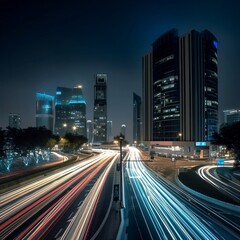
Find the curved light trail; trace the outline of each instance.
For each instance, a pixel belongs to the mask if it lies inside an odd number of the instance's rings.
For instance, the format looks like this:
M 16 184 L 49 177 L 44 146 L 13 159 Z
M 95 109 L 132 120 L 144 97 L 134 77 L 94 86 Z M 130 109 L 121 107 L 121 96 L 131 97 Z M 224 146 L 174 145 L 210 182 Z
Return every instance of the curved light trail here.
M 200 167 L 197 171 L 197 174 L 204 180 L 209 183 L 216 188 L 227 195 L 235 200 L 240 203 L 240 183 L 236 181 L 232 181 L 231 179 L 224 179 L 228 181 L 223 181 L 215 172 L 216 166 L 202 166 L 204 167 Z
M 171 191 L 173 190 L 168 187 L 168 183 L 164 180 L 158 177 L 149 170 L 145 166 L 140 159 L 140 152 L 134 148 L 130 148 L 130 152 L 126 160 L 126 171 L 132 187 L 148 229 L 153 239 L 213 239 L 224 239 L 221 234 L 216 231 L 220 228 L 226 235 L 233 237 L 230 239 L 237 239 L 235 234 L 232 234 L 227 231 L 221 226 L 215 229 L 215 227 L 208 223 L 209 217 L 202 219 L 203 213 L 201 216 L 197 213 L 191 210 L 190 206 L 184 204 L 181 198 L 176 197 L 176 193 Z

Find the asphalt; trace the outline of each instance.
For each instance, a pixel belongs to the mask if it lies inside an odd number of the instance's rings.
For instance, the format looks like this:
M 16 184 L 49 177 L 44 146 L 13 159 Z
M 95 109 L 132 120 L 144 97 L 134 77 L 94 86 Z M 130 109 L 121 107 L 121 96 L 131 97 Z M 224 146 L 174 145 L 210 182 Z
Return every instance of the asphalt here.
M 121 212 L 120 201 L 114 201 L 113 199 L 110 211 L 107 219 L 106 222 L 102 228 L 100 232 L 96 238 L 98 240 L 115 240 L 117 237 L 121 221 Z M 115 174 L 114 181 L 114 185 L 120 183 L 120 176 L 119 171 L 116 171 Z

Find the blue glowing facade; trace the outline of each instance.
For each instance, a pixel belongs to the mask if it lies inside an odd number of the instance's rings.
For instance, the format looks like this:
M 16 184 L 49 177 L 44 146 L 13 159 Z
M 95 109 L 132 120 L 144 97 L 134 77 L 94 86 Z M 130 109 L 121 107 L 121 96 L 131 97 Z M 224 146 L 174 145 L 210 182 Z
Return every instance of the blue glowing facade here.
M 36 93 L 36 127 L 40 127 L 44 126 L 48 129 L 52 131 L 53 131 L 54 117 L 54 97 L 50 95 L 48 95 L 44 93 Z
M 68 133 L 72 133 L 84 136 L 86 137 L 87 133 L 86 128 L 86 103 L 83 95 L 81 86 L 77 86 L 73 88 L 58 87 L 56 91 L 55 106 L 55 134 L 62 136 Z

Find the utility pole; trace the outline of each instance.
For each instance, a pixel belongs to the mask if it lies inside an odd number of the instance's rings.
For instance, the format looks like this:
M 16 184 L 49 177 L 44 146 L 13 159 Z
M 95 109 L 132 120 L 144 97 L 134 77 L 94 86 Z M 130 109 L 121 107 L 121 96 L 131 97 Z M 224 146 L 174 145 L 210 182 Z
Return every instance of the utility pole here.
M 120 208 L 123 208 L 123 184 L 122 173 L 123 175 L 122 160 L 123 160 L 122 157 L 122 147 L 123 137 L 120 136 L 119 138 L 120 146 Z

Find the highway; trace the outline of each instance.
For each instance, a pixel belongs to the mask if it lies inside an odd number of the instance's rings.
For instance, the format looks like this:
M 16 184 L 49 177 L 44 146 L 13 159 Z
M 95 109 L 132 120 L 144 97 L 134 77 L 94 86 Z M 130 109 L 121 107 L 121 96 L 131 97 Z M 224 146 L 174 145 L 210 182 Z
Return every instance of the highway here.
M 224 175 L 219 176 L 216 171 L 216 166 L 202 166 L 204 167 L 200 167 L 197 172 L 200 177 L 204 180 L 209 183 L 223 193 L 235 200 L 236 202 L 240 203 L 240 182 L 236 180 L 238 179 L 233 179 L 233 177 L 231 177 L 231 179 L 228 177 L 224 177 Z
M 118 154 L 113 151 L 103 151 L 102 153 L 87 160 L 82 161 L 70 166 L 38 179 L 31 183 L 0 195 L 0 239 L 42 239 L 46 238 L 51 239 L 72 239 L 76 238 L 87 239 L 95 233 L 101 224 L 102 219 L 93 223 L 94 215 L 97 211 L 103 219 L 110 200 L 113 181 L 113 170 Z M 99 210 L 98 205 L 102 198 L 106 200 L 106 206 Z M 107 185 L 108 198 L 101 195 Z
M 130 203 L 130 211 L 125 210 L 125 221 L 127 225 L 127 230 L 125 235 L 126 239 L 212 239 L 239 239 L 240 233 L 239 217 L 237 222 L 232 222 L 216 211 L 193 197 L 174 185 L 162 178 L 158 176 L 145 166 L 141 160 L 140 153 L 136 148 L 129 148 L 129 153 L 125 159 L 125 172 L 124 176 L 125 181 L 125 199 L 126 205 Z M 135 232 L 132 230 L 135 225 Z M 127 189 L 131 189 L 131 191 L 126 191 Z

